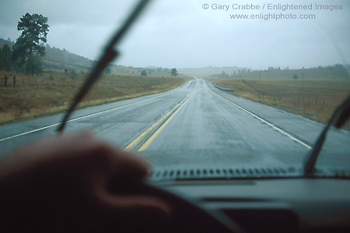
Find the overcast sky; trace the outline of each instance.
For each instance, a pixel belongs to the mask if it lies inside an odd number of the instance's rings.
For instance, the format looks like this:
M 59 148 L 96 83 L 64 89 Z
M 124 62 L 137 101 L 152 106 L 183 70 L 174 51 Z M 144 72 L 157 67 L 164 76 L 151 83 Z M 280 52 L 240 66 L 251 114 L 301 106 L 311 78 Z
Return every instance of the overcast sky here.
M 154 66 L 173 68 L 216 66 L 236 66 L 257 69 L 265 69 L 270 66 L 295 68 L 337 64 L 350 64 L 350 0 L 290 0 L 284 1 L 264 0 L 260 1 L 246 0 L 153 0 L 145 13 L 120 45 L 119 50 L 123 55 L 115 62 L 122 65 L 140 67 Z M 123 21 L 136 2 L 123 0 L 0 0 L 0 37 L 15 40 L 20 34 L 16 28 L 19 18 L 27 12 L 41 14 L 47 17 L 50 28 L 48 36 L 48 44 L 96 60 L 109 37 Z M 250 19 L 243 20 L 231 19 L 232 14 L 279 14 L 283 13 L 285 18 L 292 13 L 298 17 L 302 14 L 313 15 L 317 19 L 282 19 L 278 20 Z M 313 4 L 311 10 L 268 10 L 268 3 L 299 4 L 308 5 Z M 259 10 L 232 10 L 232 4 L 253 4 L 261 6 Z M 315 4 L 322 5 L 341 5 L 342 9 L 326 10 L 315 10 Z M 215 10 L 215 5 L 230 5 L 229 9 Z M 209 9 L 203 9 L 203 4 L 208 4 Z

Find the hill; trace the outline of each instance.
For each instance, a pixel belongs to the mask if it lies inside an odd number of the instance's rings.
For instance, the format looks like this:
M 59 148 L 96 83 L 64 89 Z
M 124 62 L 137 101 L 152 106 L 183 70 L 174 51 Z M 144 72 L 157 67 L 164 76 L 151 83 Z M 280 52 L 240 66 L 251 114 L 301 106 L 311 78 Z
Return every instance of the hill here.
M 42 58 L 42 62 L 45 69 L 66 70 L 64 69 L 77 71 L 82 72 L 80 71 L 86 72 L 90 70 L 94 63 L 93 61 L 84 57 L 74 54 L 71 53 L 64 49 L 63 50 L 53 47 L 51 48 L 48 44 L 45 49 L 46 55 Z
M 338 64 L 338 65 L 329 66 L 325 67 L 320 67 L 322 66 L 312 68 L 304 69 L 283 69 L 285 70 L 277 69 L 271 69 L 258 71 L 240 72 L 236 73 L 236 74 L 224 77 L 230 79 L 259 80 L 285 80 L 296 79 L 303 80 L 301 79 L 308 80 L 332 80 L 337 79 L 344 80 L 350 80 L 350 65 L 342 65 Z M 216 78 L 214 75 L 212 78 Z
M 89 59 L 72 53 L 66 50 L 53 47 L 46 45 L 45 50 L 46 55 L 42 59 L 42 64 L 45 69 L 57 70 L 64 71 L 62 70 L 72 71 L 76 72 L 83 73 L 89 72 L 94 65 L 95 61 Z M 141 71 L 146 70 L 147 75 L 151 75 L 155 77 L 165 77 L 170 76 L 170 69 L 166 69 L 154 67 L 148 68 L 138 68 L 129 66 L 129 67 L 112 64 L 106 69 L 106 73 L 121 75 L 128 75 L 137 76 L 141 74 Z M 0 37 L 0 45 L 1 49 L 4 44 L 8 44 L 12 49 L 14 42 L 10 40 L 5 40 Z
M 214 67 L 194 68 L 186 68 L 178 69 L 179 73 L 189 76 L 202 77 L 225 77 L 234 75 L 238 73 L 245 72 L 249 71 L 251 69 L 246 68 L 242 68 L 234 66 L 235 67 Z
M 85 72 L 91 69 L 92 65 L 93 65 L 93 61 L 78 55 L 70 53 L 66 50 L 64 48 L 63 50 L 53 47 L 48 46 L 50 45 L 46 45 L 45 50 L 46 55 L 42 58 L 42 63 L 44 68 L 47 69 L 64 70 L 64 69 L 77 71 L 81 71 Z M 12 49 L 14 42 L 9 40 L 10 39 L 6 40 L 0 38 L 0 47 L 3 47 L 4 44 L 8 44 Z

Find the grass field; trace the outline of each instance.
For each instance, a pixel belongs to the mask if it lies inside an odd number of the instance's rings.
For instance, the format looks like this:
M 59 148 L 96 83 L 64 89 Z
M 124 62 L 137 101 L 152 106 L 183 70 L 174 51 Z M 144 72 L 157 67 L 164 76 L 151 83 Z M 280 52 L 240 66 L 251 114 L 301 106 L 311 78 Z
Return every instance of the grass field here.
M 45 70 L 43 74 L 39 76 L 29 76 L 21 74 L 16 74 L 16 84 L 14 87 L 13 78 L 13 73 L 0 72 L 0 124 L 16 121 L 49 114 L 55 113 L 66 110 L 72 99 L 83 82 L 86 75 L 81 73 Z M 119 100 L 166 91 L 177 87 L 189 79 L 183 77 L 178 78 L 162 77 L 155 77 L 147 76 L 147 77 L 119 75 L 103 75 L 100 80 L 93 88 L 79 107 L 91 106 Z M 5 88 L 5 75 L 10 77 Z
M 252 72 L 229 78 L 224 80 L 214 79 L 213 82 L 228 88 L 233 88 L 237 91 L 230 93 L 235 95 L 292 112 L 315 120 L 323 123 L 327 122 L 335 108 L 344 100 L 346 96 L 350 94 L 350 77 L 348 73 L 343 70 L 331 69 L 312 69 L 308 70 L 272 71 Z M 296 74 L 298 75 L 298 79 L 291 78 Z M 350 128 L 348 122 L 347 129 Z

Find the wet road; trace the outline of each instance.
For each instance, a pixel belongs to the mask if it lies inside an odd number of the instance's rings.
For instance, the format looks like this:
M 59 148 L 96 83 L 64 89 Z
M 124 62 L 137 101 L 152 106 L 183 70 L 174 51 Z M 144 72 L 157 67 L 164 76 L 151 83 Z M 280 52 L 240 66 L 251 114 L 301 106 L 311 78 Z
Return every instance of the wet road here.
M 260 166 L 283 165 L 300 165 L 322 128 L 321 124 L 299 116 L 233 96 L 217 89 L 210 83 L 201 79 L 196 79 L 188 82 L 176 89 L 163 93 L 116 102 L 99 106 L 91 107 L 76 111 L 67 126 L 67 131 L 91 130 L 100 137 L 112 144 L 141 154 L 157 165 L 196 164 L 236 164 L 243 165 L 256 164 Z M 0 126 L 0 145 L 1 155 L 20 145 L 44 136 L 53 134 L 63 114 L 58 114 Z M 349 131 L 331 131 L 323 151 L 319 163 L 332 166 L 341 165 L 349 168 L 349 159 L 346 154 L 350 155 Z

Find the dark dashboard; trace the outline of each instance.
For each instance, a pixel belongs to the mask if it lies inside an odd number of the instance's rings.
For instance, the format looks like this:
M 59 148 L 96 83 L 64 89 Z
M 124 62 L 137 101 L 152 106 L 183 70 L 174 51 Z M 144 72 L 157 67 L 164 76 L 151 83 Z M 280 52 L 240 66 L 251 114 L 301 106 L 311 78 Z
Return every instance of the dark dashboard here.
M 187 167 L 173 165 L 166 168 L 154 166 L 150 179 L 152 184 L 187 200 L 193 201 L 205 210 L 224 213 L 226 217 L 233 221 L 244 231 L 249 233 L 260 232 L 350 232 L 350 171 L 323 167 L 315 169 L 314 176 L 306 178 L 301 167 L 237 167 L 230 166 L 220 167 L 199 165 Z M 184 203 L 178 202 L 180 215 L 189 210 L 180 206 Z M 194 221 L 199 217 L 191 214 L 187 217 Z
M 227 216 L 248 232 L 350 232 L 350 180 L 346 179 L 292 178 L 284 179 L 255 179 L 211 181 L 182 181 L 166 182 L 157 185 L 171 192 L 198 202 L 205 209 L 222 211 Z

